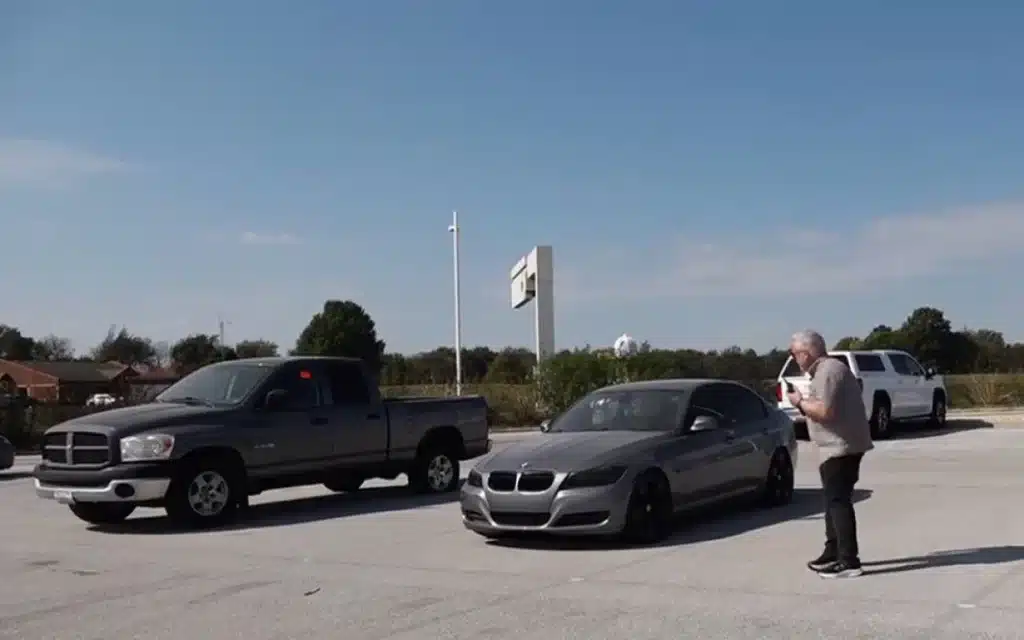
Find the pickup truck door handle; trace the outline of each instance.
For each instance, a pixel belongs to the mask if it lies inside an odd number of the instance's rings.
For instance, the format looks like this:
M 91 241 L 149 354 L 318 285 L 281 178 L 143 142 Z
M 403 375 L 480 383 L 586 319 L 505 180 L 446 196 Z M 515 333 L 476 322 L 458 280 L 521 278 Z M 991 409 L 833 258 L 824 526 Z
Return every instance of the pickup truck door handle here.
M 310 418 L 310 425 L 324 425 L 328 423 L 328 419 L 325 417 L 319 416 Z
M 371 420 L 375 420 L 380 419 L 380 415 L 381 414 L 373 412 L 375 413 L 370 413 L 367 415 L 367 419 Z

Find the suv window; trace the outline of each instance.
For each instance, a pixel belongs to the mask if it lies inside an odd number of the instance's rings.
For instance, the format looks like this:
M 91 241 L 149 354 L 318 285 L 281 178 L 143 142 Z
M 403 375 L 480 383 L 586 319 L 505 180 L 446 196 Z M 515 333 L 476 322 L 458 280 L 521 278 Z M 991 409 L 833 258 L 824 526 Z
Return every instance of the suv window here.
M 365 405 L 370 403 L 370 395 L 366 379 L 361 365 L 355 362 L 331 362 L 326 365 L 325 370 L 331 392 L 332 403 L 337 406 Z
M 910 376 L 915 375 L 912 362 L 905 354 L 891 353 L 889 355 L 889 359 L 892 364 L 895 371 L 901 375 L 905 375 Z
M 895 370 L 902 375 L 916 376 L 920 376 L 924 375 L 924 370 L 918 362 L 913 358 L 906 354 L 893 353 L 889 355 L 890 360 L 893 364 Z
M 856 354 L 854 357 L 857 364 L 857 367 L 860 372 L 885 372 L 886 368 L 884 362 L 880 356 L 872 354 Z
M 296 411 L 313 409 L 321 405 L 318 375 L 313 371 L 304 367 L 286 366 L 275 376 L 274 383 L 269 387 L 286 390 L 288 394 L 282 409 Z

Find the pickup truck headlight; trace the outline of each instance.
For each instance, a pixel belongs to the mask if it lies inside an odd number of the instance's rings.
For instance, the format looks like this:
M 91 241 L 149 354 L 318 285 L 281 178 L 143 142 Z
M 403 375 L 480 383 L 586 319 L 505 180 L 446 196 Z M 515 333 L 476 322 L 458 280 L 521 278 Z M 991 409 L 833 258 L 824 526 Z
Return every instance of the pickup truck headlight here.
M 121 462 L 137 462 L 159 460 L 165 460 L 169 458 L 173 450 L 175 440 L 174 436 L 162 434 L 150 434 L 121 438 L 120 443 Z
M 615 466 L 601 467 L 573 473 L 567 476 L 561 485 L 560 489 L 570 489 L 598 487 L 612 485 L 622 478 L 626 471 L 626 466 L 617 465 Z
M 482 477 L 480 473 L 475 470 L 471 470 L 468 475 L 467 480 L 467 485 L 474 487 L 482 487 Z

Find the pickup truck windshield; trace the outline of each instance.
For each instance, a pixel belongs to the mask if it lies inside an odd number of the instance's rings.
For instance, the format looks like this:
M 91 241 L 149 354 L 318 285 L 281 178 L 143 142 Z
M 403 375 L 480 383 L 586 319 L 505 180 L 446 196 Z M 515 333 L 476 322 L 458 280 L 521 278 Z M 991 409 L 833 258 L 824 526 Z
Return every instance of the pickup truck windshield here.
M 225 363 L 202 368 L 186 376 L 166 389 L 154 399 L 158 402 L 175 402 L 191 404 L 202 404 L 216 406 L 241 404 L 272 372 L 271 367 L 240 363 Z
M 585 397 L 552 422 L 550 432 L 626 431 L 671 431 L 680 426 L 686 404 L 686 393 L 682 391 L 643 390 L 596 393 Z

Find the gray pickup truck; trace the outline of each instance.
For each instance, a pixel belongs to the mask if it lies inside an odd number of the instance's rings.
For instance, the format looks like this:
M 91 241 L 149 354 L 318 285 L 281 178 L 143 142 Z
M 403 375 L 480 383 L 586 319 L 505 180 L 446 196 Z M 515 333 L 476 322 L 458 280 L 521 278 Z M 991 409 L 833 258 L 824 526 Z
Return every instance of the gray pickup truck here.
M 459 488 L 460 462 L 485 454 L 490 448 L 486 401 L 481 397 L 384 399 L 359 359 L 320 357 L 246 359 L 216 363 L 199 369 L 166 389 L 151 403 L 105 411 L 66 421 L 44 432 L 41 463 L 33 470 L 37 496 L 68 505 L 76 517 L 93 524 L 113 524 L 124 520 L 138 507 L 163 507 L 171 519 L 189 527 L 221 524 L 248 505 L 248 497 L 267 490 L 322 483 L 332 491 L 356 491 L 369 478 L 393 479 L 405 472 L 413 489 L 423 493 L 447 493 Z

